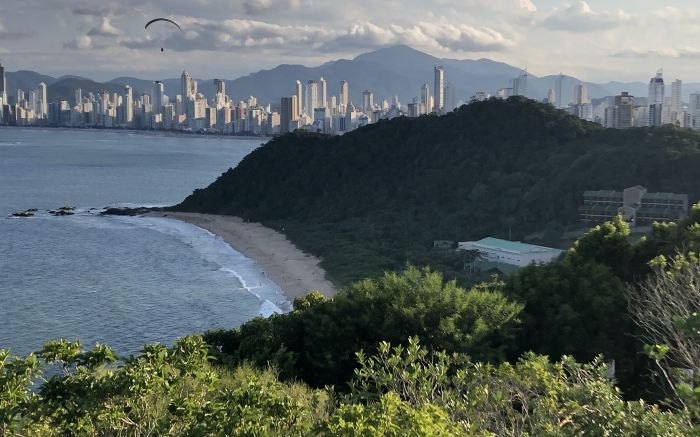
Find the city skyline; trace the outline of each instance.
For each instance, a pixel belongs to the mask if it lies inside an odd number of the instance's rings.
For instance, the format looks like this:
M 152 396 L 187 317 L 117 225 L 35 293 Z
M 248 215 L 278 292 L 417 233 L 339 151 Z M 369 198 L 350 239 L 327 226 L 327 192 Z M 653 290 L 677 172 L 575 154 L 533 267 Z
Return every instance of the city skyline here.
M 644 80 L 650 65 L 676 72 L 677 76 L 696 80 L 694 62 L 700 52 L 700 46 L 691 45 L 700 32 L 696 23 L 700 8 L 688 1 L 679 1 L 668 7 L 646 0 L 635 2 L 633 12 L 629 3 L 620 0 L 561 3 L 547 0 L 461 0 L 389 1 L 378 4 L 364 0 L 353 2 L 306 0 L 247 0 L 234 4 L 223 0 L 114 2 L 104 0 L 88 2 L 27 0 L 18 5 L 0 6 L 0 56 L 18 69 L 31 69 L 58 76 L 77 73 L 99 80 L 109 79 L 127 72 L 150 78 L 163 77 L 165 72 L 181 69 L 185 57 L 193 76 L 233 77 L 284 63 L 315 65 L 337 58 L 350 58 L 365 51 L 397 44 L 406 44 L 441 58 L 464 59 L 488 58 L 514 65 L 538 76 L 562 71 L 589 81 L 622 80 Z M 155 16 L 172 17 L 183 25 L 182 33 L 161 28 L 145 31 L 142 23 Z M 75 65 L 81 65 L 81 72 L 75 72 Z

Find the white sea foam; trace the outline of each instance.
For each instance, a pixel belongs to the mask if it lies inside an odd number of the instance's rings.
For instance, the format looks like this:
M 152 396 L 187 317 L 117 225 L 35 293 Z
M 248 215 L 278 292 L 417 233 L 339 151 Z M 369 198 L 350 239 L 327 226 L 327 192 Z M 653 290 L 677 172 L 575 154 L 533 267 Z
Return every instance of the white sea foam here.
M 143 226 L 174 237 L 189 246 L 207 261 L 219 266 L 219 271 L 235 279 L 243 290 L 259 299 L 261 303 L 260 310 L 261 315 L 268 316 L 274 313 L 282 313 L 291 310 L 291 304 L 284 294 L 280 287 L 268 278 L 260 266 L 256 262 L 237 251 L 221 238 L 202 228 L 179 220 L 155 217 L 123 217 L 117 216 L 110 219 L 131 224 L 137 226 Z

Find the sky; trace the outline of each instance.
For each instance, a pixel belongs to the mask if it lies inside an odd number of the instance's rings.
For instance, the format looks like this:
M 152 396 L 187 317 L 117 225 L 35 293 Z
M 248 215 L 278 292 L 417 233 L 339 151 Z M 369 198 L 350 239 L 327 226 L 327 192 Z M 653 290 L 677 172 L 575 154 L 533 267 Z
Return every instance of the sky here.
M 546 0 L 118 0 L 0 0 L 0 59 L 9 71 L 28 69 L 55 76 L 75 74 L 103 81 L 125 75 L 148 79 L 176 78 L 185 66 L 195 77 L 231 79 L 284 63 L 312 66 L 397 44 L 405 44 L 438 57 L 461 59 L 489 58 L 525 69 L 538 76 L 562 72 L 588 81 L 647 81 L 661 67 L 668 79 L 680 78 L 687 82 L 700 81 L 700 5 L 697 1 L 597 0 L 563 2 Z M 182 32 L 162 21 L 144 29 L 145 22 L 156 17 L 168 17 L 180 23 Z

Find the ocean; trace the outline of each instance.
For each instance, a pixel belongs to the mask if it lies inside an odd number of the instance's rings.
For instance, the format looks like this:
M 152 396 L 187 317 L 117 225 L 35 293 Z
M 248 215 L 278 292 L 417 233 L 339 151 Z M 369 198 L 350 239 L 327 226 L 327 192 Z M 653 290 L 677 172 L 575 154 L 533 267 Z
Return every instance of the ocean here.
M 259 266 L 204 229 L 171 219 L 104 216 L 97 214 L 103 207 L 119 205 L 142 205 L 155 206 L 176 204 L 196 188 L 204 187 L 260 145 L 263 140 L 162 135 L 114 131 L 4 128 L 0 128 L 0 347 L 22 355 L 39 349 L 46 340 L 62 338 L 81 341 L 87 348 L 98 342 L 108 343 L 121 357 L 136 353 L 147 343 L 171 344 L 178 337 L 215 328 L 233 328 L 256 316 L 288 311 L 290 306 L 281 289 L 266 277 Z M 64 206 L 76 207 L 77 215 L 54 217 L 46 211 Z M 32 218 L 9 218 L 10 213 L 36 207 L 39 212 Z

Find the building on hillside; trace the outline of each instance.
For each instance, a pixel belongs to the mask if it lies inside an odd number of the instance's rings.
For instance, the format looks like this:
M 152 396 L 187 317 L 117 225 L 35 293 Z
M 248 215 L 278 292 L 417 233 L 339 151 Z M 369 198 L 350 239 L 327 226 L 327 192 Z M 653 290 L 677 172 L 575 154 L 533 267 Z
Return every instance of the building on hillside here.
M 555 260 L 561 255 L 563 251 L 558 249 L 499 239 L 491 237 L 487 237 L 478 241 L 464 242 L 458 243 L 458 250 L 463 250 L 478 251 L 482 260 L 489 261 L 523 267 L 533 263 L 547 263 Z
M 579 208 L 580 217 L 582 221 L 593 222 L 609 220 L 620 214 L 632 225 L 650 223 L 656 221 L 668 221 L 677 220 L 686 216 L 689 206 L 688 194 L 663 193 L 648 193 L 645 187 L 638 185 L 627 188 L 622 192 L 609 190 L 585 191 L 583 195 L 583 203 Z

